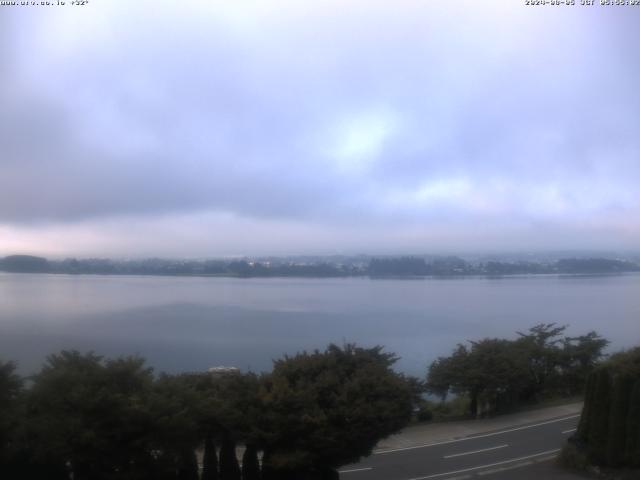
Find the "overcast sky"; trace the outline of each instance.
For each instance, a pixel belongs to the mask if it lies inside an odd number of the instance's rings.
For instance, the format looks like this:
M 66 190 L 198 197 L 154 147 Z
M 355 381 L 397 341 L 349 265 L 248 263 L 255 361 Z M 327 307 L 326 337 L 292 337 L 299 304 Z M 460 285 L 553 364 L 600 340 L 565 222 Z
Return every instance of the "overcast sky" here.
M 634 249 L 640 243 L 640 7 L 526 7 L 523 1 L 339 0 L 150 1 L 90 0 L 86 7 L 0 6 L 0 254 L 29 253 L 56 256 L 162 256 L 205 257 L 272 254 L 383 253 L 566 249 Z

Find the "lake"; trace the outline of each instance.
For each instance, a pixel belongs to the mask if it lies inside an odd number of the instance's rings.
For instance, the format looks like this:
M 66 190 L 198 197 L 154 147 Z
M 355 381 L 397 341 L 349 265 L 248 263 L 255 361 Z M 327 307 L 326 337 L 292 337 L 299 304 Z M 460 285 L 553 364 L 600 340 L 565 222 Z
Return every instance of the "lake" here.
M 140 354 L 158 371 L 193 371 L 219 365 L 236 366 L 244 370 L 269 371 L 272 359 L 306 349 L 324 348 L 329 343 L 355 342 L 363 346 L 382 345 L 401 356 L 396 368 L 407 373 L 423 376 L 429 363 L 438 356 L 448 354 L 458 342 L 495 336 L 511 338 L 539 322 L 569 324 L 568 335 L 579 335 L 594 329 L 612 342 L 610 351 L 640 344 L 640 274 L 609 276 L 540 276 L 397 279 L 346 278 L 336 279 L 261 278 L 257 279 L 178 277 L 17 274 L 0 273 L 0 359 L 18 361 L 20 373 L 36 371 L 46 355 L 64 349 L 92 350 L 108 356 Z

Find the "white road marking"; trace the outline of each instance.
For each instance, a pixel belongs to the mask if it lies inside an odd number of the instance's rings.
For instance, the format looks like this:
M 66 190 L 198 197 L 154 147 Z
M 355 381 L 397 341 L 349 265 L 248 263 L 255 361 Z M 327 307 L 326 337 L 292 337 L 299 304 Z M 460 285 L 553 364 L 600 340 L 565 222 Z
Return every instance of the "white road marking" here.
M 460 473 L 464 473 L 485 468 L 489 468 L 497 466 L 515 462 L 519 462 L 540 456 L 548 455 L 559 452 L 561 449 L 553 449 L 555 450 L 550 450 L 531 455 L 498 462 L 490 464 L 480 466 L 472 467 L 460 470 L 455 471 L 436 474 L 420 477 L 415 477 L 408 480 L 424 480 L 441 477 L 449 475 L 455 475 Z
M 531 460 L 516 464 L 503 467 L 499 467 L 494 469 L 482 471 L 477 473 L 478 476 L 483 476 L 502 472 L 516 469 L 531 465 L 535 462 L 536 463 L 540 463 L 549 461 L 557 459 L 557 452 L 556 454 L 536 459 L 532 461 Z M 453 477 L 446 480 L 452 480 L 457 477 Z
M 556 454 L 545 457 L 539 458 L 534 461 L 537 463 L 541 463 L 556 459 L 558 455 Z
M 375 455 L 383 454 L 429 447 L 454 443 L 459 442 L 473 440 L 481 438 L 485 438 L 502 434 L 518 431 L 568 420 L 580 417 L 580 414 L 547 421 L 536 424 L 523 426 L 495 432 L 445 441 L 400 448 L 376 451 L 372 453 Z
M 577 429 L 578 428 L 575 428 L 567 430 L 560 432 L 563 434 L 571 433 L 576 431 Z
M 454 458 L 457 457 L 474 454 L 489 451 L 495 450 L 508 447 L 510 445 L 506 444 L 503 444 L 505 445 L 501 445 L 478 450 L 461 453 L 454 454 L 443 456 L 444 459 Z
M 478 476 L 481 476 L 493 474 L 516 469 L 531 465 L 534 463 L 531 461 L 527 461 L 525 462 L 519 463 L 511 465 L 505 467 L 501 467 L 489 470 L 482 471 L 477 473 Z
M 351 473 L 364 471 L 368 471 L 372 470 L 372 467 L 366 467 L 368 468 L 364 468 L 345 470 L 340 470 L 339 473 Z

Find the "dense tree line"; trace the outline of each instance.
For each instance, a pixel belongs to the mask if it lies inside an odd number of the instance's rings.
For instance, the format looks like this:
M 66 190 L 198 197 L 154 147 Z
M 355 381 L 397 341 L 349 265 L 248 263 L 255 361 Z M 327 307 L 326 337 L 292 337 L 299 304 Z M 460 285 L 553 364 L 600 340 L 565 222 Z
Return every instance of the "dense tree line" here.
M 95 274 L 136 275 L 192 275 L 248 277 L 292 276 L 299 277 L 339 277 L 365 274 L 364 270 L 359 266 L 352 264 L 340 264 L 323 261 L 316 261 L 309 263 L 300 263 L 281 261 L 276 263 L 242 260 L 225 261 L 221 260 L 170 260 L 153 258 L 140 260 L 116 260 L 95 258 L 91 259 L 81 259 L 71 258 L 63 260 L 48 260 L 44 258 L 26 255 L 13 255 L 0 259 L 0 271 L 19 273 Z
M 640 271 L 640 266 L 636 263 L 625 260 L 598 258 L 582 258 L 562 259 L 555 262 L 545 263 L 525 261 L 514 262 L 494 261 L 496 260 L 476 263 L 470 263 L 458 257 L 451 256 L 435 258 L 428 262 L 422 257 L 412 257 L 373 258 L 369 263 L 367 273 L 372 276 L 444 276 L 467 275 L 491 275 L 554 274 L 607 274 Z
M 160 275 L 193 275 L 247 277 L 345 277 L 349 276 L 396 277 L 473 275 L 497 276 L 523 274 L 611 274 L 640 271 L 640 265 L 628 260 L 593 258 L 564 259 L 548 263 L 524 261 L 515 262 L 491 261 L 472 263 L 455 256 L 435 257 L 427 259 L 423 257 L 392 257 L 364 259 L 360 257 L 352 257 L 335 260 L 314 258 L 308 261 L 279 259 L 253 261 L 246 259 L 230 260 L 171 260 L 154 258 L 137 260 L 83 259 L 48 260 L 44 258 L 25 255 L 12 255 L 0 260 L 0 270 L 11 272 L 78 274 Z
M 430 365 L 427 376 L 427 390 L 432 394 L 441 397 L 443 401 L 449 393 L 468 396 L 470 400 L 469 414 L 475 417 L 506 411 L 524 403 L 536 402 L 546 397 L 569 396 L 582 393 L 586 379 L 603 355 L 603 350 L 609 342 L 593 332 L 577 337 L 563 336 L 566 327 L 551 323 L 536 325 L 524 333 L 519 332 L 515 340 L 490 338 L 458 345 L 449 357 L 439 357 Z
M 12 363 L 0 363 L 0 477 L 13 479 L 136 480 L 241 480 L 322 479 L 337 478 L 336 468 L 369 454 L 377 441 L 403 427 L 410 419 L 415 398 L 414 384 L 390 368 L 397 358 L 379 348 L 363 349 L 350 344 L 340 348 L 331 344 L 325 351 L 300 354 L 275 361 L 272 372 L 260 375 L 236 372 L 210 372 L 155 376 L 143 359 L 136 357 L 106 359 L 91 353 L 64 351 L 50 356 L 38 374 L 28 378 L 19 378 Z M 242 450 L 243 454 L 241 465 L 236 457 Z
M 589 375 L 586 389 L 584 406 L 577 432 L 571 441 L 587 458 L 590 463 L 603 466 L 640 468 L 640 347 L 614 355 L 606 362 Z

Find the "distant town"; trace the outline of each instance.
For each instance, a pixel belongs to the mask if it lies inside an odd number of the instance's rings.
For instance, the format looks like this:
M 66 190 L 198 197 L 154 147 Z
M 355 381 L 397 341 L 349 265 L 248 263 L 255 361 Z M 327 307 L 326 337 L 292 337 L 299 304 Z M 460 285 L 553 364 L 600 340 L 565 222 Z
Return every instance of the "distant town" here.
M 530 258 L 515 256 L 490 256 L 467 258 L 456 256 L 432 256 L 428 255 L 394 256 L 273 257 L 232 259 L 177 260 L 156 258 L 120 260 L 95 258 L 54 260 L 28 255 L 11 255 L 0 259 L 0 271 L 18 273 L 82 274 L 201 276 L 240 277 L 355 277 L 359 276 L 380 277 L 466 276 L 478 275 L 491 276 L 545 274 L 615 274 L 640 271 L 640 257 L 631 255 L 626 257 L 574 256 L 560 257 L 556 255 L 537 256 Z

